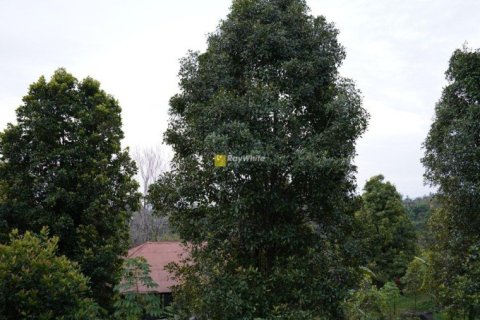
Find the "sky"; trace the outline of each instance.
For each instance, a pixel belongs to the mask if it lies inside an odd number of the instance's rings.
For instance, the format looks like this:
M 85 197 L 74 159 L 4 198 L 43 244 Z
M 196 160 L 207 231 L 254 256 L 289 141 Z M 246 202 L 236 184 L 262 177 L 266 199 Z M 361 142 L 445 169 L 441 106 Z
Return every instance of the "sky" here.
M 207 34 L 214 31 L 219 23 L 229 12 L 231 0 L 150 0 L 94 0 L 72 1 L 50 0 L 0 0 L 0 131 L 10 122 L 15 122 L 15 110 L 28 90 L 28 86 L 42 75 L 49 78 L 57 68 L 62 67 L 80 79 L 90 76 L 100 81 L 104 90 L 114 96 L 121 104 L 125 136 L 124 145 L 134 149 L 150 148 L 161 144 L 163 132 L 168 124 L 168 101 L 178 90 L 179 59 L 190 50 L 205 51 Z M 444 74 L 451 54 L 467 42 L 469 47 L 480 48 L 480 1 L 474 0 L 391 0 L 387 1 L 359 0 L 307 0 L 312 15 L 323 15 L 340 30 L 339 40 L 346 49 L 347 56 L 340 70 L 341 75 L 353 79 L 362 93 L 364 106 L 371 115 L 369 129 L 358 142 L 355 162 L 358 168 L 357 181 L 360 191 L 368 177 L 380 174 L 395 185 L 402 195 L 412 197 L 422 196 L 435 190 L 424 184 L 423 176 L 424 170 L 420 161 L 423 154 L 422 145 L 433 119 L 435 105 L 446 82 Z M 164 147 L 167 158 L 170 154 L 169 149 Z

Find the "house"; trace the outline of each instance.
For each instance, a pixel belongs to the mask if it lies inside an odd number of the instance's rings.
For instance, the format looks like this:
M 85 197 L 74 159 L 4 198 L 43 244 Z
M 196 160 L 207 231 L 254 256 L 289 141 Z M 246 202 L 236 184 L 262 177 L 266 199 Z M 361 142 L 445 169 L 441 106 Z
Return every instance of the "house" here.
M 186 248 L 178 241 L 161 241 L 159 242 L 147 242 L 133 248 L 129 249 L 127 258 L 144 257 L 150 266 L 150 275 L 152 279 L 158 286 L 154 288 L 150 288 L 140 285 L 138 288 L 138 292 L 144 293 L 149 292 L 156 292 L 162 296 L 163 305 L 168 305 L 172 299 L 172 292 L 171 287 L 177 284 L 170 273 L 164 269 L 166 265 L 172 262 L 179 262 L 186 257 Z

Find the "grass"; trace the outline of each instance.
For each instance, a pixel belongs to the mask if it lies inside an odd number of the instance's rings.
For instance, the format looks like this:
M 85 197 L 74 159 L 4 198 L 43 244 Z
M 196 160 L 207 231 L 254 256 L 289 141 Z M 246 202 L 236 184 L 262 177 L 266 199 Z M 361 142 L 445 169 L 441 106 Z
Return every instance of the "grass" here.
M 415 307 L 415 297 L 412 295 L 402 295 L 397 302 L 397 311 L 396 315 L 398 316 L 404 312 L 408 311 L 427 312 L 433 312 L 435 309 L 435 305 L 433 301 L 430 296 L 426 295 L 417 295 L 416 300 L 416 310 Z M 434 320 L 446 320 L 447 318 L 441 313 L 434 313 Z
M 397 303 L 397 308 L 400 312 L 409 311 L 415 311 L 415 297 L 412 295 L 404 295 L 400 297 Z M 416 311 L 433 311 L 435 306 L 431 298 L 427 295 L 417 295 L 416 302 Z

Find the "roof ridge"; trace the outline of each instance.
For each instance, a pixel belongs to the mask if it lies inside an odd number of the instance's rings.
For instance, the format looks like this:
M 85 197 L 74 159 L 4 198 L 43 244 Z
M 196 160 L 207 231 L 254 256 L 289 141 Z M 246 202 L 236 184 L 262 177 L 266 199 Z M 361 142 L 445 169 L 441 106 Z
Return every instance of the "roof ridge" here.
M 145 246 L 148 242 L 146 242 L 138 246 L 131 249 L 129 250 L 132 250 L 131 253 L 128 253 L 127 258 L 129 258 L 134 254 L 136 253 Z
M 128 253 L 127 258 L 131 258 L 130 257 L 138 252 L 146 246 L 146 245 L 151 244 L 168 244 L 166 243 L 173 244 L 177 244 L 181 245 L 182 243 L 181 241 L 175 240 L 164 240 L 160 241 L 147 241 L 142 244 L 130 249 L 129 248 L 130 253 Z

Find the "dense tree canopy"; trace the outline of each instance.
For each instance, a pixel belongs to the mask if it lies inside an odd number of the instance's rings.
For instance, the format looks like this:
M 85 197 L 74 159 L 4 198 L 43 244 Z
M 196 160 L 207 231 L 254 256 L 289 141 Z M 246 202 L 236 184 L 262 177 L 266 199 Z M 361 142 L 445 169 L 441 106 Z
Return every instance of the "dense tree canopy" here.
M 303 0 L 238 0 L 233 2 L 230 14 L 209 37 L 206 53 L 190 53 L 182 62 L 180 73 L 181 92 L 171 99 L 170 122 L 165 138 L 175 151 L 171 172 L 167 173 L 151 188 L 150 197 L 158 211 L 169 213 L 171 226 L 192 246 L 192 262 L 177 268 L 177 276 L 186 282 L 176 291 L 177 307 L 193 312 L 201 319 L 252 319 L 256 317 L 269 318 L 309 319 L 320 316 L 340 319 L 342 315 L 339 306 L 353 280 L 355 248 L 351 238 L 355 184 L 352 160 L 355 155 L 355 141 L 365 131 L 368 116 L 361 106 L 361 99 L 352 82 L 339 76 L 337 70 L 346 54 L 337 40 L 338 31 L 323 17 L 312 17 Z M 216 154 L 257 157 L 255 161 L 229 161 L 225 167 L 215 167 L 213 159 Z
M 9 243 L 5 245 L 0 244 L 0 319 L 11 320 L 34 319 L 96 319 L 98 315 L 98 306 L 89 298 L 90 292 L 87 279 L 80 271 L 78 264 L 70 262 L 65 256 L 56 256 L 58 245 L 58 237 L 49 238 L 45 228 L 38 236 L 28 232 L 21 236 L 16 229 L 11 233 Z
M 429 242 L 431 242 L 431 235 L 427 227 L 427 223 L 431 215 L 433 209 L 438 206 L 432 195 L 427 196 L 419 197 L 412 199 L 407 197 L 402 201 L 407 211 L 408 215 L 415 227 L 419 247 L 426 248 Z
M 384 177 L 380 175 L 371 178 L 366 184 L 364 188 L 362 208 L 356 214 L 363 236 L 367 250 L 368 262 L 368 267 L 376 274 L 378 279 L 382 282 L 396 280 L 403 276 L 409 263 L 414 256 L 416 248 L 416 236 L 413 224 L 409 218 L 406 210 L 403 205 L 401 196 L 396 190 L 395 186 L 388 182 L 384 182 Z
M 128 209 L 135 209 L 138 203 L 137 184 L 133 179 L 135 167 L 127 152 L 121 150 L 120 141 L 123 137 L 121 126 L 121 110 L 116 100 L 101 90 L 99 82 L 89 78 L 79 81 L 62 69 L 58 69 L 49 81 L 42 77 L 30 86 L 29 92 L 23 99 L 23 103 L 17 110 L 17 124 L 9 124 L 6 130 L 0 134 L 0 184 L 3 195 L 0 205 L 0 226 L 4 241 L 10 229 L 39 231 L 43 226 L 48 226 L 52 234 L 59 237 L 59 252 L 80 264 L 83 273 L 90 278 L 94 297 L 104 307 L 110 306 L 114 286 L 118 279 L 121 257 L 128 245 Z
M 439 188 L 437 197 L 442 209 L 435 211 L 431 224 L 434 228 L 436 241 L 433 246 L 434 256 L 434 268 L 438 278 L 440 291 L 439 295 L 441 302 L 457 316 L 468 315 L 469 319 L 473 319 L 480 314 L 480 265 L 479 261 L 480 235 L 480 200 L 480 120 L 480 51 L 466 49 L 456 50 L 452 56 L 446 73 L 449 84 L 444 88 L 442 96 L 435 109 L 435 117 L 425 143 L 425 155 L 423 162 L 426 168 L 426 179 Z

